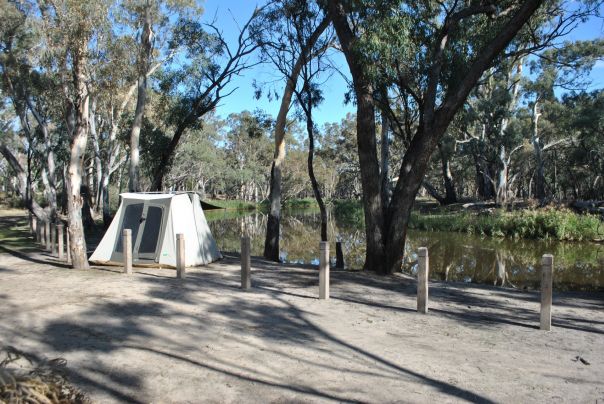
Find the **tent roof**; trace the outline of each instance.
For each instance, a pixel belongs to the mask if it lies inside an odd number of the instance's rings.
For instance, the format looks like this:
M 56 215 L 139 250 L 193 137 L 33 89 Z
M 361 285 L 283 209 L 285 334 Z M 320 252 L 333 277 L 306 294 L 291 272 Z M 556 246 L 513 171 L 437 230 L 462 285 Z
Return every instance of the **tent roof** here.
M 124 199 L 150 200 L 165 199 L 170 199 L 174 197 L 180 195 L 184 194 L 179 194 L 157 193 L 123 193 L 119 195 Z

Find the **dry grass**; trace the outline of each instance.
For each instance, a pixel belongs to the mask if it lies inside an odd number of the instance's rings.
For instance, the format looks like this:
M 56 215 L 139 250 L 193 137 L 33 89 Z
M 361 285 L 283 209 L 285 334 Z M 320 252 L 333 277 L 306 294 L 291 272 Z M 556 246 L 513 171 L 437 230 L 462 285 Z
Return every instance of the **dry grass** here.
M 90 403 L 89 397 L 69 383 L 65 375 L 66 367 L 66 360 L 59 358 L 50 360 L 40 359 L 33 355 L 18 350 L 12 347 L 5 347 L 0 350 L 0 403 L 38 403 L 43 404 L 58 403 L 62 404 L 73 403 Z

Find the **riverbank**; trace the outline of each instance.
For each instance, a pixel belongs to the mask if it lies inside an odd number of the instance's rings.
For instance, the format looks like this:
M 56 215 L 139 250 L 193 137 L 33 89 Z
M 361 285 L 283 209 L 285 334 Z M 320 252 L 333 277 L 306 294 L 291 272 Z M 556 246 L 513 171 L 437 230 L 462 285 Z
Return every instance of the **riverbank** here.
M 539 292 L 454 283 L 430 282 L 430 313 L 424 316 L 415 312 L 415 279 L 402 275 L 383 277 L 363 272 L 331 271 L 331 301 L 318 301 L 318 272 L 310 266 L 274 264 L 256 257 L 252 258 L 252 291 L 240 291 L 239 257 L 226 251 L 224 260 L 205 267 L 188 269 L 186 280 L 177 280 L 173 270 L 137 268 L 131 277 L 120 273 L 118 267 L 93 267 L 85 272 L 70 269 L 25 239 L 24 217 L 5 223 L 20 234 L 12 237 L 11 243 L 0 240 L 0 339 L 2 345 L 11 345 L 39 356 L 66 358 L 70 379 L 96 402 L 430 402 L 594 402 L 604 400 L 604 297 L 602 293 L 554 293 L 553 331 L 539 331 Z
M 416 230 L 467 233 L 481 236 L 555 240 L 564 241 L 604 241 L 604 223 L 597 215 L 587 214 L 578 214 L 568 209 L 548 207 L 544 208 L 521 208 L 509 211 L 505 209 L 489 207 L 482 209 L 468 210 L 461 204 L 442 208 L 433 203 L 429 204 L 425 201 L 419 201 L 411 215 L 409 227 Z M 334 210 L 352 222 L 363 223 L 362 205 L 356 201 L 333 201 Z

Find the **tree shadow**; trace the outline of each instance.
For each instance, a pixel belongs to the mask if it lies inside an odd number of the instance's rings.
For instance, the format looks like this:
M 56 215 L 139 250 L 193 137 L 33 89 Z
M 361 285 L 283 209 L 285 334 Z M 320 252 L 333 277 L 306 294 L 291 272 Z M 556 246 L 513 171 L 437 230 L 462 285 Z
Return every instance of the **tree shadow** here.
M 378 375 L 394 379 L 406 378 L 422 385 L 427 385 L 454 399 L 484 402 L 493 401 L 471 391 L 420 373 L 400 362 L 396 362 L 334 334 L 329 327 L 322 326 L 312 319 L 315 313 L 301 309 L 291 302 L 296 299 L 314 299 L 313 292 L 318 290 L 318 272 L 314 269 L 297 267 L 273 272 L 272 266 L 258 268 L 263 261 L 256 260 L 253 276 L 254 289 L 239 293 L 240 281 L 239 272 L 227 267 L 233 263 L 226 261 L 201 269 L 192 269 L 184 280 L 165 275 L 159 270 L 144 270 L 134 275 L 148 286 L 145 292 L 148 301 L 120 302 L 102 300 L 95 303 L 75 319 L 62 319 L 48 323 L 38 336 L 43 343 L 57 351 L 67 353 L 82 352 L 106 355 L 127 349 L 155 355 L 248 382 L 252 382 L 315 398 L 329 399 L 347 402 L 356 401 L 351 396 L 322 389 L 309 382 L 294 383 L 254 368 L 252 364 L 228 360 L 202 351 L 198 341 L 184 340 L 156 331 L 172 328 L 171 320 L 182 319 L 184 323 L 177 333 L 197 335 L 203 331 L 212 335 L 217 327 L 208 317 L 220 319 L 227 331 L 221 337 L 243 344 L 251 345 L 245 336 L 254 336 L 268 343 L 264 350 L 288 363 L 297 360 L 279 346 L 303 347 L 324 358 L 345 358 L 363 371 L 356 370 L 335 361 L 301 358 L 314 369 L 358 375 Z M 460 324 L 479 327 L 509 325 L 534 329 L 538 323 L 538 311 L 524 309 L 485 293 L 471 293 L 471 288 L 431 282 L 431 296 L 440 307 L 430 309 L 434 313 L 455 319 Z M 370 274 L 333 271 L 332 276 L 332 299 L 352 304 L 404 312 L 414 312 L 415 282 L 397 277 L 378 277 Z M 132 373 L 125 373 L 114 377 L 112 371 L 99 365 L 98 370 L 90 365 L 75 372 L 76 380 L 91 388 L 104 391 L 122 401 L 137 401 L 133 394 L 123 392 L 137 391 L 143 381 Z M 601 333 L 597 328 L 600 322 L 585 320 L 594 327 L 578 326 L 573 317 L 554 319 L 554 326 Z M 181 310 L 174 304 L 184 304 L 196 307 L 196 311 Z M 537 302 L 537 293 L 523 294 L 524 298 Z M 143 340 L 156 341 L 161 347 L 144 344 Z M 481 311 L 465 310 L 467 306 L 481 307 Z M 255 347 L 259 357 L 267 353 Z M 488 292 L 489 288 L 482 288 L 477 292 Z M 513 299 L 514 293 L 503 292 Z M 450 303 L 453 307 L 441 308 Z
M 208 290 L 214 289 L 214 293 L 231 293 L 236 281 L 230 276 L 215 272 L 193 274 L 184 284 L 158 278 L 144 278 L 153 285 L 148 294 L 154 301 L 147 302 L 97 303 L 80 316 L 84 321 L 61 320 L 47 324 L 41 335 L 44 343 L 58 352 L 83 352 L 109 354 L 122 349 L 132 349 L 161 356 L 238 379 L 313 397 L 348 402 L 358 401 L 350 397 L 320 388 L 307 382 L 292 383 L 275 376 L 260 373 L 246 363 L 229 363 L 225 358 L 213 357 L 200 352 L 199 348 L 164 335 L 160 341 L 162 349 L 136 341 L 159 338 L 148 325 L 153 322 L 154 327 L 167 327 L 163 319 L 186 318 L 188 326 L 178 332 L 198 333 L 212 327 L 205 315 L 178 312 L 169 302 L 198 303 L 204 301 L 204 313 L 227 320 L 229 338 L 237 339 L 239 335 L 252 335 L 268 342 L 263 350 L 286 361 L 293 361 L 278 347 L 283 346 L 300 346 L 332 358 L 339 357 L 356 362 L 356 367 L 370 373 L 392 378 L 406 377 L 418 383 L 430 386 L 451 397 L 473 401 L 492 402 L 487 398 L 470 391 L 419 373 L 336 336 L 312 320 L 313 313 L 302 310 L 284 299 L 278 292 L 270 291 L 271 299 L 248 299 L 246 294 L 231 296 L 227 302 L 218 303 L 207 299 Z M 132 390 L 140 380 L 119 377 L 114 380 L 107 380 L 107 385 L 99 385 L 99 379 L 107 379 L 107 374 L 101 369 L 94 377 L 79 375 L 83 384 L 96 389 L 101 389 L 119 399 L 124 399 L 122 389 Z M 334 372 L 360 372 L 333 362 L 309 361 L 309 366 Z M 94 370 L 86 369 L 85 374 Z

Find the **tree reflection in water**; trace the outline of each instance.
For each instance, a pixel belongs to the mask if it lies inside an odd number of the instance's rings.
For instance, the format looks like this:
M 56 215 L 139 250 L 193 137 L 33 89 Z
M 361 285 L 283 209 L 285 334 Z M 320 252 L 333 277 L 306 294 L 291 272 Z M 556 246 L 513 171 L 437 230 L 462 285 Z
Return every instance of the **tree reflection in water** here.
M 544 240 L 520 240 L 484 238 L 461 233 L 410 231 L 405 248 L 406 253 L 402 271 L 414 275 L 417 268 L 417 257 L 415 253 L 420 246 L 427 246 L 429 250 L 431 279 L 455 282 L 467 282 L 517 288 L 538 289 L 540 280 L 539 263 L 543 254 L 553 254 L 555 258 L 554 289 L 562 290 L 604 291 L 604 245 L 593 243 L 567 243 Z M 320 219 L 318 210 L 284 211 L 281 234 L 281 257 L 283 262 L 302 264 L 318 263 Z M 233 211 L 208 211 L 206 215 L 213 234 L 221 251 L 240 251 L 240 235 L 247 234 L 252 238 L 252 255 L 262 256 L 267 215 L 258 211 L 247 212 Z M 347 270 L 361 269 L 364 259 L 364 228 L 360 225 L 342 220 L 330 212 L 329 217 L 328 235 L 333 264 L 335 264 L 335 241 L 341 241 Z

